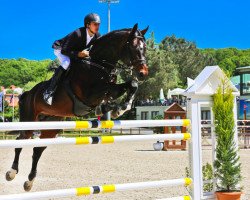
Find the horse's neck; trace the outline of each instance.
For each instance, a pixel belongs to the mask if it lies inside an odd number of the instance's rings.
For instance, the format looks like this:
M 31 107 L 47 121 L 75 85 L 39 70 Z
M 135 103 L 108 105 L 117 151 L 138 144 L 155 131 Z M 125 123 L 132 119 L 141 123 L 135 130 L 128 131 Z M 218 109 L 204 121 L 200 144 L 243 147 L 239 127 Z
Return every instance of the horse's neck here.
M 107 73 L 108 73 L 115 68 L 117 61 L 117 60 L 112 61 L 108 60 L 99 60 L 91 59 L 90 61 L 90 65 L 94 67 L 99 68 L 99 70 L 102 70 L 106 72 Z
M 113 64 L 117 63 L 121 56 L 121 53 L 124 45 L 127 39 L 127 34 L 118 34 L 111 36 L 104 39 L 101 39 L 94 44 L 90 52 L 90 54 L 91 58 L 95 61 L 100 61 L 104 60 L 108 62 Z

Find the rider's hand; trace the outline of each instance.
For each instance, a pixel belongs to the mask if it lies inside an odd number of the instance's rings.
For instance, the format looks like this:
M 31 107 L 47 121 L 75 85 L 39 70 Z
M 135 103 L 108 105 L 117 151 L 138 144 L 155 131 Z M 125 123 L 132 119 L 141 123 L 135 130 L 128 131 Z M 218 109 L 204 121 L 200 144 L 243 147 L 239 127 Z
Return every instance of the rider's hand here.
M 82 58 L 89 57 L 89 51 L 84 50 L 78 53 L 78 57 Z

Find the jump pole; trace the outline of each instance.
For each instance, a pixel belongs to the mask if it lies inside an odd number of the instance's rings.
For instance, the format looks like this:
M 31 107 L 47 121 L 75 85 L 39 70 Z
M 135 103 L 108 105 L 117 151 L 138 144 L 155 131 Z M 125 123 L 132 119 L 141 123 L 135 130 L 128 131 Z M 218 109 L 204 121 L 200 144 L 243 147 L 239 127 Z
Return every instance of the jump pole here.
M 193 181 L 189 178 L 185 178 L 183 179 L 163 180 L 159 181 L 141 182 L 133 183 L 121 184 L 111 185 L 95 186 L 89 187 L 73 188 L 69 189 L 55 190 L 39 192 L 27 193 L 8 195 L 4 195 L 0 196 L 0 200 L 29 200 L 49 198 L 70 197 L 88 195 L 106 193 L 113 193 L 119 191 L 139 190 L 143 189 L 154 188 L 164 187 L 175 186 L 180 186 L 182 185 L 188 187 L 192 182 Z
M 50 146 L 55 145 L 77 145 L 98 144 L 107 144 L 123 142 L 147 141 L 150 140 L 188 140 L 192 137 L 190 133 L 184 133 L 182 134 L 165 134 L 145 135 L 123 136 L 110 136 L 88 137 L 66 138 L 39 139 L 31 139 L 25 140 L 27 139 L 19 140 L 0 140 L 0 148 L 13 148 L 34 147 Z
M 46 122 L 42 121 L 38 122 L 12 122 L 0 123 L 0 131 L 10 131 L 31 130 L 51 130 L 72 129 L 76 129 L 99 128 L 123 128 L 146 127 L 150 127 L 173 126 L 189 126 L 190 124 L 190 120 L 186 119 L 182 119 L 184 120 L 126 120 L 104 121 L 96 121 L 98 120 L 90 121 L 52 121 Z

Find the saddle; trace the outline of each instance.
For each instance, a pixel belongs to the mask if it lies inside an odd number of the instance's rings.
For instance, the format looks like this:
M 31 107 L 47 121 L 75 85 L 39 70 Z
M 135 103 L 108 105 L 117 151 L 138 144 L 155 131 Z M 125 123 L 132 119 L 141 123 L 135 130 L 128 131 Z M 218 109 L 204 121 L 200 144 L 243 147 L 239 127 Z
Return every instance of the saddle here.
M 64 82 L 63 80 L 63 85 L 65 88 L 67 93 L 71 99 L 73 103 L 73 110 L 72 110 L 75 115 L 79 117 L 85 116 L 86 115 L 92 111 L 92 108 L 83 103 L 74 93 L 70 85 L 70 83 L 68 79 L 67 78 Z

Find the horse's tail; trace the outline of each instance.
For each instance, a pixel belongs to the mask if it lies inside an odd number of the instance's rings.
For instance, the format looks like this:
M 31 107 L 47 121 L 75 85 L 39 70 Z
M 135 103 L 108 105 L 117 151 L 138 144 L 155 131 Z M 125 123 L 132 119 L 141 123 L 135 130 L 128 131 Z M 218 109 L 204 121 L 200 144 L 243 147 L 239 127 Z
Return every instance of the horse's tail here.
M 19 107 L 22 103 L 23 99 L 24 99 L 28 92 L 29 91 L 26 91 L 20 95 L 19 100 Z
M 30 90 L 25 92 L 20 96 L 19 101 L 19 116 L 20 121 L 34 121 L 34 115 L 35 111 L 34 104 L 36 96 L 37 93 L 42 91 L 42 90 L 44 86 L 47 82 L 41 82 L 36 85 Z
M 26 95 L 27 97 L 28 92 L 26 90 L 24 93 L 20 95 L 19 100 L 19 110 L 22 110 L 23 108 L 24 103 L 25 99 Z
M 23 121 L 23 115 L 26 111 L 25 109 L 25 105 L 27 105 L 27 103 L 26 103 L 29 91 L 27 91 L 23 93 L 19 98 L 19 111 L 20 121 Z

